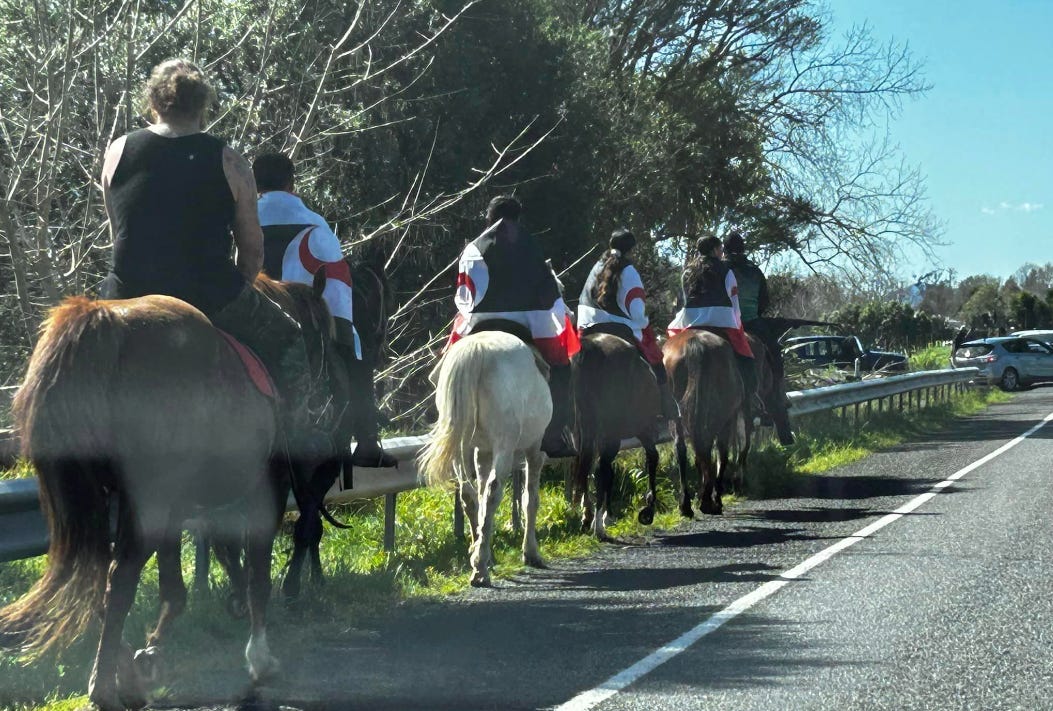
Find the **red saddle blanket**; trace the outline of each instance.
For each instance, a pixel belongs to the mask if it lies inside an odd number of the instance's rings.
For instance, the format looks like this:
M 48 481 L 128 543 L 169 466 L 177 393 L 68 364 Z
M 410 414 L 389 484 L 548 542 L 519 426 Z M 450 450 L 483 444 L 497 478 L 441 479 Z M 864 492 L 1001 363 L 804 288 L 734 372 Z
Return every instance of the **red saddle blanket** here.
M 221 334 L 241 360 L 248 375 L 259 391 L 268 398 L 276 399 L 276 390 L 272 379 L 259 357 L 250 349 L 231 335 L 220 329 L 215 329 Z

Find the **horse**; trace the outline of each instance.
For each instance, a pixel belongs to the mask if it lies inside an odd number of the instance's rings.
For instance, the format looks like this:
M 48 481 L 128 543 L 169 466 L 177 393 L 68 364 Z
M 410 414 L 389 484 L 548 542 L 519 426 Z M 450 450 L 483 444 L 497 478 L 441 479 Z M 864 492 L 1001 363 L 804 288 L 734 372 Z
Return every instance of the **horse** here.
M 329 390 L 332 399 L 317 405 L 319 423 L 341 447 L 350 442 L 356 414 L 350 406 L 351 379 L 342 360 L 332 354 L 333 328 L 330 315 L 321 295 L 325 285 L 325 275 L 319 272 L 311 286 L 289 282 L 277 282 L 261 274 L 254 286 L 300 323 L 303 330 L 310 364 L 316 380 L 323 384 L 315 390 Z M 342 471 L 346 482 L 350 483 L 350 461 L 334 459 L 323 463 L 302 477 L 297 495 L 299 515 L 293 529 L 293 549 L 281 587 L 283 597 L 290 603 L 299 598 L 303 565 L 309 561 L 310 583 L 317 585 L 325 581 L 320 558 L 323 515 L 332 525 L 341 526 L 324 510 L 324 498 Z M 388 284 L 382 268 L 367 262 L 354 263 L 349 256 L 346 261 L 351 269 L 353 289 L 353 315 L 362 347 L 363 357 L 371 366 L 378 362 L 387 340 L 387 304 L 390 299 Z M 239 568 L 237 551 L 214 545 L 217 559 L 228 574 L 231 584 L 230 611 L 236 615 L 240 613 L 244 596 L 244 576 Z
M 747 338 L 754 356 L 757 387 L 756 392 L 752 394 L 754 407 L 760 406 L 759 411 L 768 416 L 771 420 L 781 441 L 785 444 L 792 444 L 793 437 L 789 422 L 784 379 L 777 376 L 771 361 L 771 356 L 763 340 L 755 335 L 747 333 Z M 734 459 L 734 474 L 732 478 L 736 490 L 742 489 L 748 468 L 748 458 L 752 445 L 753 433 L 755 429 L 754 418 L 744 416 L 739 434 L 741 441 L 737 442 L 737 454 Z
M 686 518 L 693 517 L 690 490 L 687 483 L 687 451 L 685 439 L 690 439 L 695 455 L 695 464 L 699 479 L 699 508 L 702 513 L 721 514 L 725 475 L 728 465 L 730 447 L 736 436 L 741 437 L 743 401 L 743 388 L 733 350 L 729 342 L 712 332 L 690 328 L 669 339 L 663 347 L 663 362 L 668 374 L 673 393 L 679 404 L 682 419 L 674 424 L 674 438 L 681 485 L 680 513 Z M 718 452 L 718 462 L 714 464 L 712 451 L 715 445 Z
M 186 588 L 169 579 L 179 568 L 179 539 L 188 518 L 204 518 L 225 542 L 244 546 L 250 634 L 245 656 L 254 682 L 272 675 L 279 666 L 266 645 L 266 608 L 270 593 L 271 550 L 291 484 L 286 465 L 279 463 L 276 402 L 254 382 L 232 344 L 196 308 L 167 296 L 147 296 L 119 301 L 96 301 L 74 296 L 50 312 L 30 360 L 25 381 L 14 401 L 13 414 L 22 435 L 23 454 L 35 465 L 50 540 L 47 572 L 24 597 L 0 611 L 0 638 L 39 652 L 65 643 L 82 632 L 97 613 L 102 612 L 101 636 L 88 687 L 89 699 L 105 711 L 143 706 L 146 698 L 131 650 L 122 640 L 122 631 L 146 560 L 157 551 L 161 581 L 161 614 L 147 644 L 158 644 L 185 603 Z M 111 550 L 111 508 L 115 508 L 117 525 Z
M 546 378 L 549 369 L 537 351 L 518 337 L 502 331 L 480 331 L 453 344 L 429 376 L 436 389 L 438 419 L 418 459 L 419 472 L 434 486 L 455 477 L 471 531 L 471 586 L 490 587 L 491 543 L 494 515 L 513 466 L 525 465 L 523 508 L 526 514 L 522 552 L 524 564 L 544 568 L 536 540 L 536 524 L 541 470 L 546 458 L 540 443 L 552 415 L 552 401 Z
M 613 461 L 619 452 L 621 439 L 636 437 L 644 448 L 648 485 L 644 506 L 638 513 L 638 520 L 646 526 L 653 522 L 656 497 L 656 476 L 659 458 L 654 433 L 656 423 L 661 414 L 660 392 L 654 374 L 635 346 L 623 337 L 607 332 L 586 332 L 581 339 L 581 350 L 572 361 L 575 369 L 574 388 L 579 446 L 572 497 L 583 509 L 583 531 L 591 527 L 599 540 L 610 540 L 605 529 L 610 512 L 613 483 Z M 596 472 L 596 510 L 594 514 L 588 491 L 588 480 L 598 452 L 599 466 Z

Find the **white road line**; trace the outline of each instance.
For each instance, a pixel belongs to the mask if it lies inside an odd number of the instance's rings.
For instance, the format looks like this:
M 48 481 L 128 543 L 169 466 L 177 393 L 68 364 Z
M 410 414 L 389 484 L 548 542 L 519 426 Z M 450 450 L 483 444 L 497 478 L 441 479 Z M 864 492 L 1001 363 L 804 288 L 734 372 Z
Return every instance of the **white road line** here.
M 992 452 L 966 466 L 932 487 L 930 491 L 916 497 L 893 512 L 882 517 L 851 535 L 826 548 L 783 573 L 776 579 L 764 584 L 752 592 L 736 600 L 684 634 L 595 687 L 579 694 L 570 700 L 556 707 L 553 711 L 588 711 L 616 694 L 677 655 L 685 651 L 698 641 L 748 609 L 772 595 L 789 583 L 828 560 L 838 553 L 865 539 L 894 521 L 915 510 L 962 477 L 996 458 L 1032 435 L 1053 420 L 1053 412 L 1035 426 Z

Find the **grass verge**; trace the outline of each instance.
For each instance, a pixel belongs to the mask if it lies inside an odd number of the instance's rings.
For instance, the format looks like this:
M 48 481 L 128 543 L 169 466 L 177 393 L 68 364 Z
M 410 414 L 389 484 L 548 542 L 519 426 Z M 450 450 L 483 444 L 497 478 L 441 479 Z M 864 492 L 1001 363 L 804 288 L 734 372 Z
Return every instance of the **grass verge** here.
M 383 500 L 360 502 L 335 511 L 338 517 L 352 524 L 349 530 L 328 529 L 322 548 L 322 563 L 329 580 L 308 608 L 291 609 L 273 605 L 271 635 L 274 649 L 308 648 L 321 637 L 346 634 L 360 621 L 373 621 L 405 602 L 444 596 L 466 588 L 469 568 L 466 545 L 452 535 L 453 492 L 432 489 L 408 492 L 398 497 L 395 554 L 383 551 Z M 1000 392 L 971 390 L 950 401 L 907 413 L 874 412 L 856 432 L 851 421 L 832 414 L 813 415 L 797 423 L 797 443 L 787 449 L 768 444 L 753 452 L 747 495 L 763 499 L 792 492 L 795 477 L 819 473 L 860 459 L 874 451 L 942 429 L 955 420 L 1010 397 Z M 172 654 L 174 677 L 202 685 L 219 673 L 239 675 L 247 622 L 231 620 L 225 610 L 222 572 L 213 564 L 209 582 L 215 594 L 193 600 L 185 616 L 175 627 L 170 646 L 177 650 L 195 650 L 193 655 Z M 0 652 L 0 709 L 67 711 L 81 706 L 97 635 L 93 631 L 66 651 L 28 663 Z M 659 511 L 653 526 L 645 529 L 634 520 L 647 484 L 641 451 L 626 452 L 617 459 L 616 496 L 623 506 L 620 521 L 609 529 L 614 536 L 630 539 L 679 525 L 672 450 L 666 445 L 661 450 L 661 471 L 670 474 L 659 478 Z M 537 529 L 543 556 L 551 560 L 586 556 L 602 547 L 592 537 L 580 534 L 577 512 L 566 503 L 563 493 L 564 464 L 545 470 Z M 512 533 L 510 500 L 506 495 L 499 509 L 494 543 L 495 577 L 506 579 L 520 571 L 519 538 Z M 126 640 L 142 640 L 156 619 L 157 571 L 152 561 L 144 572 L 137 599 L 126 626 Z M 46 560 L 42 557 L 0 565 L 0 606 L 24 593 L 43 571 Z M 273 570 L 282 572 L 288 558 L 288 537 L 277 542 Z M 188 540 L 184 546 L 183 568 L 188 581 L 193 571 L 193 550 Z M 156 699 L 162 703 L 171 690 L 161 689 Z M 26 468 L 14 473 L 25 477 Z

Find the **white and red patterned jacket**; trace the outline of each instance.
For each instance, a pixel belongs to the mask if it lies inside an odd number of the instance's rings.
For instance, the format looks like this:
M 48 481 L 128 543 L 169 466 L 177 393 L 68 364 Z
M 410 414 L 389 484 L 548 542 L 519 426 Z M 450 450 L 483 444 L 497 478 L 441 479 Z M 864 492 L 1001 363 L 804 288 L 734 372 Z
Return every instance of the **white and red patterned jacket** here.
M 335 321 L 337 341 L 353 346 L 356 357 L 361 359 L 361 343 L 353 322 L 353 308 L 351 271 L 344 259 L 339 240 L 322 217 L 307 208 L 299 196 L 283 191 L 268 191 L 261 195 L 258 202 L 258 213 L 264 236 L 264 270 L 274 279 L 311 284 L 318 270 L 324 270 L 326 281 L 323 297 Z

